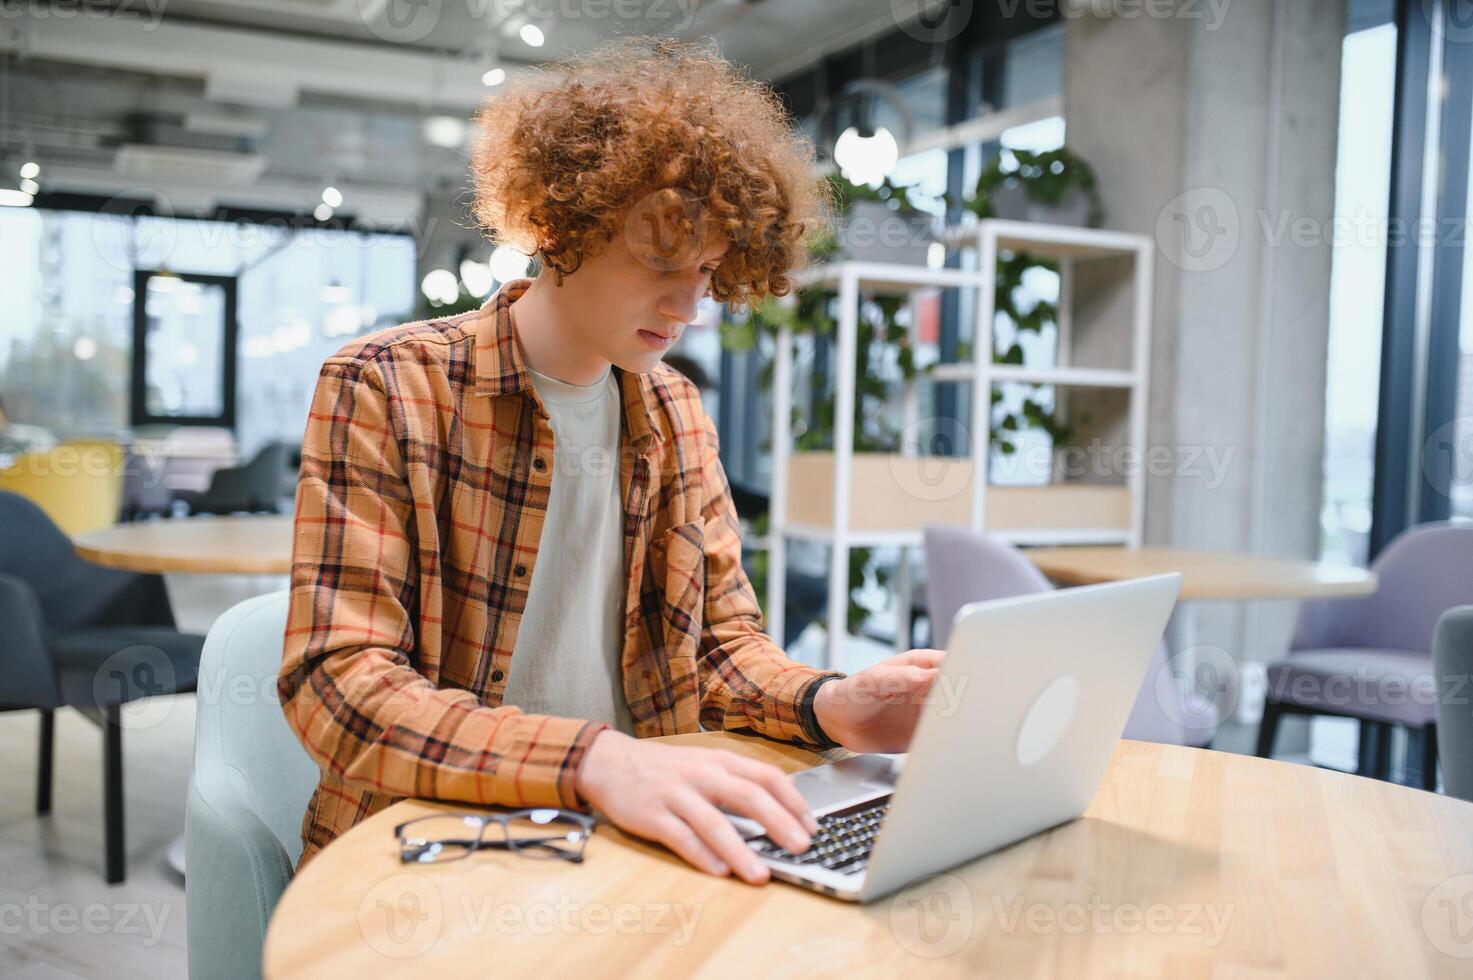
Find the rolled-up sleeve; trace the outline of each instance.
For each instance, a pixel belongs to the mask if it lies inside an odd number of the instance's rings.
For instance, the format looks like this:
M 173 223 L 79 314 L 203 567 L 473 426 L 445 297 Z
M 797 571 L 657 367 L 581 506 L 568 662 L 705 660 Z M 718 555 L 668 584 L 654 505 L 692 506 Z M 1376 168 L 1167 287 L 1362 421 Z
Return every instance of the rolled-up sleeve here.
M 720 461 L 718 436 L 710 419 L 702 412 L 704 433 L 701 464 L 706 491 L 702 517 L 706 563 L 706 591 L 699 663 L 702 725 L 709 729 L 749 730 L 770 738 L 819 745 L 827 744 L 811 715 L 809 691 L 825 677 L 843 677 L 840 673 L 812 668 L 789 658 L 763 630 L 761 614 L 754 591 L 741 563 L 740 530 L 726 475 Z

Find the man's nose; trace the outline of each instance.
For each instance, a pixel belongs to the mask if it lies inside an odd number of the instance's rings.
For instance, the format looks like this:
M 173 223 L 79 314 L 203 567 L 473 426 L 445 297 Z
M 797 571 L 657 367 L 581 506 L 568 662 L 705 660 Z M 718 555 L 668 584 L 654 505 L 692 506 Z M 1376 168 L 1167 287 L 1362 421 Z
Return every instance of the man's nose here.
M 683 325 L 695 320 L 699 302 L 704 292 L 703 285 L 703 276 L 697 275 L 689 277 L 682 277 L 682 281 L 664 294 L 659 309 L 662 314 L 678 321 Z

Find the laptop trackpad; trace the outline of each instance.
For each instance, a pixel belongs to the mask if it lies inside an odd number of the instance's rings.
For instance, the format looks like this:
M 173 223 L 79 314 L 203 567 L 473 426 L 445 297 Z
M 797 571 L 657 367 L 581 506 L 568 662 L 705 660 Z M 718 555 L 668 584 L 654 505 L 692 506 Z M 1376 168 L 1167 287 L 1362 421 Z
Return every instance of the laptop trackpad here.
M 892 792 L 904 760 L 903 756 L 871 754 L 856 757 L 806 770 L 794 775 L 794 782 L 814 813 L 818 815 Z

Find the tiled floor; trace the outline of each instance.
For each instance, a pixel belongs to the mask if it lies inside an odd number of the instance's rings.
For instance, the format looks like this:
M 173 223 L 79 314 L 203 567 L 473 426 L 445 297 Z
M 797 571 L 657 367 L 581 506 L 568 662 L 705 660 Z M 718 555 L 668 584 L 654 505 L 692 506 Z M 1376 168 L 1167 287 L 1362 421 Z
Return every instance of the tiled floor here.
M 164 856 L 171 840 L 184 832 L 183 812 L 191 757 L 195 708 L 193 695 L 161 699 L 124 732 L 124 783 L 128 877 L 124 883 L 110 887 L 103 880 L 102 753 L 100 729 L 70 708 L 57 712 L 53 813 L 37 818 L 34 803 L 39 717 L 34 711 L 0 713 L 0 745 L 8 762 L 0 771 L 0 978 L 34 980 L 89 978 L 156 980 L 186 976 L 185 894 L 182 879 L 168 866 Z

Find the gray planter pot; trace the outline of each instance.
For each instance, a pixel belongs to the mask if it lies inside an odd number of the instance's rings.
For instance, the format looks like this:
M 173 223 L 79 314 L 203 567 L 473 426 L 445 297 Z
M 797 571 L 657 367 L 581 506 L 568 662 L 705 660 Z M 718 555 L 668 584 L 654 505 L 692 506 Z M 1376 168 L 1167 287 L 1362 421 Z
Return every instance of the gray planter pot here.
M 925 265 L 929 245 L 935 240 L 933 216 L 926 214 L 902 214 L 877 201 L 857 201 L 852 207 L 838 230 L 838 258 L 862 261 Z
M 1087 227 L 1093 224 L 1093 202 L 1088 194 L 1079 188 L 1072 188 L 1059 203 L 1051 204 L 1036 201 L 1029 197 L 1023 184 L 1015 181 L 1004 184 L 992 194 L 993 207 L 997 218 L 1078 227 Z

